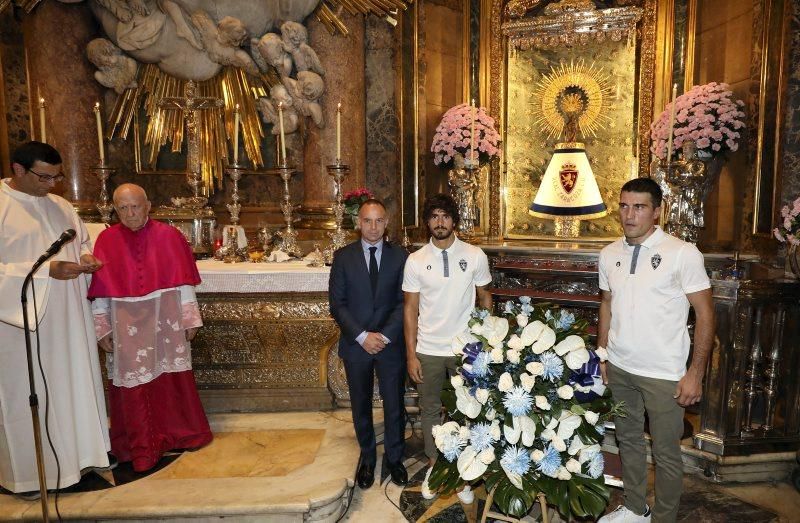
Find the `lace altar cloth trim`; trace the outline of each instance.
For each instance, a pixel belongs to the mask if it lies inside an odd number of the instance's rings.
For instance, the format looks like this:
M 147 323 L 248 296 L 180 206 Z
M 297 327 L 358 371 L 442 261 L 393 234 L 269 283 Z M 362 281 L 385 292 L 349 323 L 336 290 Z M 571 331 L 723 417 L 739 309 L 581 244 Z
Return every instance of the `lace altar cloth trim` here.
M 308 267 L 306 261 L 296 261 L 277 263 L 246 263 L 228 264 L 214 260 L 203 260 L 196 262 L 203 282 L 195 288 L 197 293 L 248 293 L 291 292 L 328 292 L 329 267 Z

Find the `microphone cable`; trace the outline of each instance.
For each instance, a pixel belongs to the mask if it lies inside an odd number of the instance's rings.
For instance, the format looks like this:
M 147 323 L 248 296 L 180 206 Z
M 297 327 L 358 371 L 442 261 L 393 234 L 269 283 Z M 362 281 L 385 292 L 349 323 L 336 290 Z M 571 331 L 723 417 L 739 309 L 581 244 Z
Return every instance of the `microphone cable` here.
M 38 309 L 35 290 L 35 284 L 31 281 L 31 288 L 34 310 L 34 319 L 36 327 L 36 348 L 38 364 L 42 378 L 45 392 L 45 412 L 44 416 L 45 422 L 45 431 L 48 443 L 55 459 L 57 474 L 57 479 L 54 500 L 54 504 L 57 518 L 59 522 L 64 521 L 60 513 L 58 504 L 60 489 L 61 469 L 60 462 L 51 437 L 49 426 L 49 409 L 50 405 L 49 398 L 49 389 L 42 362 L 41 355 L 41 342 L 40 344 Z

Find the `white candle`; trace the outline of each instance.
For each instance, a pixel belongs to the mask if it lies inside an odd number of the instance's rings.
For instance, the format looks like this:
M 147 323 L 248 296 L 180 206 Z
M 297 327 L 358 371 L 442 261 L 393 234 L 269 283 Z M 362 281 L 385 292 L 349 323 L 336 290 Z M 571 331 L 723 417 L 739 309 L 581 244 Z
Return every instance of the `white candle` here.
M 40 129 L 40 141 L 43 143 L 47 143 L 46 129 L 45 118 L 45 99 L 42 97 L 40 97 L 39 102 L 39 107 Z
M 630 179 L 633 179 L 637 177 L 637 160 L 636 156 L 633 156 L 631 161 L 630 168 Z
M 240 121 L 239 104 L 236 104 L 234 113 L 235 117 L 234 140 L 234 144 L 233 148 L 234 154 L 233 158 L 234 160 L 234 165 L 238 165 L 239 143 L 239 133 Z
M 336 163 L 339 164 L 341 159 L 341 102 L 339 102 L 337 106 L 337 117 L 336 140 Z
M 470 136 L 470 161 L 474 162 L 475 134 L 475 124 L 476 112 L 475 101 L 476 100 L 472 99 L 471 108 Z
M 677 83 L 674 83 L 672 91 L 672 105 L 670 114 L 669 133 L 668 143 L 667 158 L 667 165 L 671 162 L 671 158 L 673 146 L 674 123 L 675 117 L 675 102 L 677 94 Z
M 279 101 L 278 105 L 279 125 L 280 134 L 281 156 L 281 165 L 286 165 L 286 155 L 285 138 L 284 131 L 283 108 L 282 110 L 283 103 Z
M 100 164 L 103 165 L 105 164 L 105 155 L 104 148 L 103 131 L 101 115 L 100 106 L 99 102 L 96 102 L 94 106 L 94 112 L 96 117 L 96 121 L 98 141 Z

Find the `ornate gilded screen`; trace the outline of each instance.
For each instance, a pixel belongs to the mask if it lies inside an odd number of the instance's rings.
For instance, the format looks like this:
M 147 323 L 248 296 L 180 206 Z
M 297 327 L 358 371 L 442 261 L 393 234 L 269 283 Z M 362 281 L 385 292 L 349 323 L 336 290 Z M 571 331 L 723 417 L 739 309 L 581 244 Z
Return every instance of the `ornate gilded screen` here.
M 649 161 L 647 131 L 652 115 L 653 65 L 642 68 L 641 63 L 652 63 L 652 33 L 641 28 L 653 25 L 655 2 L 637 2 L 645 5 L 596 9 L 595 3 L 578 0 L 563 0 L 540 7 L 541 2 L 509 2 L 504 7 L 500 25 L 502 64 L 493 63 L 492 97 L 503 120 L 504 160 L 495 170 L 493 178 L 501 188 L 490 212 L 499 237 L 510 239 L 553 239 L 553 221 L 532 216 L 529 211 L 556 144 L 565 141 L 566 131 L 550 125 L 557 116 L 554 107 L 571 96 L 583 104 L 584 115 L 591 113 L 594 119 L 581 126 L 576 141 L 583 143 L 608 213 L 605 217 L 581 221 L 579 240 L 605 240 L 619 236 L 622 232 L 616 214 L 620 186 L 644 169 Z M 498 86 L 496 79 L 499 72 L 505 80 Z M 651 41 L 643 43 L 643 33 Z M 519 4 L 533 6 L 526 9 Z

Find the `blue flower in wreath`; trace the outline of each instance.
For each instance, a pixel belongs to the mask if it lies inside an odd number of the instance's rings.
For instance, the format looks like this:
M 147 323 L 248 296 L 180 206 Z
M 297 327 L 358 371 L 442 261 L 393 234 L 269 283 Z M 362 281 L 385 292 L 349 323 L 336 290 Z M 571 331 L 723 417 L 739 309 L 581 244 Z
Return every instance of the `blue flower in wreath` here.
M 473 425 L 470 429 L 470 445 L 474 448 L 476 452 L 480 452 L 492 446 L 492 444 L 496 441 L 491 434 L 491 425 L 487 423 L 480 423 Z
M 504 307 L 504 313 L 507 314 L 512 314 L 514 313 L 513 308 L 513 302 L 511 301 L 506 301 Z
M 517 474 L 521 476 L 530 470 L 531 461 L 529 452 L 526 449 L 515 446 L 510 446 L 505 449 L 501 458 L 500 463 L 503 468 L 508 471 Z
M 603 475 L 604 471 L 604 457 L 601 451 L 593 453 L 591 458 L 588 462 L 588 473 L 591 478 L 596 479 Z
M 471 316 L 473 319 L 482 320 L 489 316 L 489 311 L 485 309 L 480 309 L 476 308 L 472 311 Z
M 467 443 L 458 433 L 446 434 L 443 439 L 442 449 L 442 453 L 447 460 L 451 462 L 458 458 Z
M 514 416 L 522 416 L 526 415 L 530 412 L 533 402 L 532 396 L 520 386 L 515 386 L 504 394 L 503 403 L 509 413 Z
M 563 374 L 564 367 L 562 359 L 553 351 L 547 351 L 540 355 L 540 360 L 544 367 L 544 371 L 542 377 L 552 382 L 560 379 Z
M 575 322 L 575 318 L 574 314 L 562 309 L 559 314 L 558 318 L 555 317 L 550 310 L 546 311 L 545 318 L 548 322 L 555 321 L 555 327 L 560 330 L 566 330 L 570 328 Z
M 530 314 L 535 310 L 531 304 L 531 298 L 527 296 L 523 296 L 518 299 L 521 304 L 521 313 L 528 315 Z
M 562 465 L 561 453 L 551 445 L 550 444 L 543 450 L 544 455 L 537 465 L 537 470 L 550 477 L 556 477 L 559 469 Z
M 490 354 L 484 351 L 480 351 L 475 358 L 472 364 L 472 373 L 476 376 L 480 377 L 484 377 L 489 371 L 489 365 L 491 361 Z

